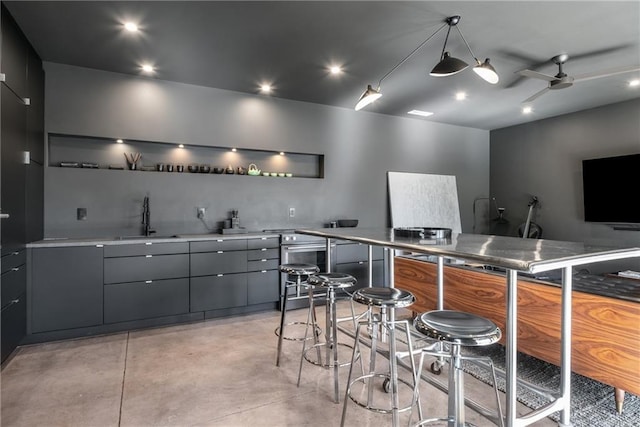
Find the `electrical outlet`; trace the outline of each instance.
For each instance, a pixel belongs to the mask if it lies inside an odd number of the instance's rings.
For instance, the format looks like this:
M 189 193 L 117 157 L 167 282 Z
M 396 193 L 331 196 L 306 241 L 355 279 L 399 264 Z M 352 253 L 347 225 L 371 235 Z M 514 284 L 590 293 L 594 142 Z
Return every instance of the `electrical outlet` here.
M 290 207 L 289 210 L 289 217 L 291 218 L 295 217 L 295 209 L 294 207 Z
M 87 218 L 87 208 L 77 208 L 77 220 L 86 220 Z
M 202 219 L 205 217 L 206 212 L 206 208 L 202 207 L 197 207 L 197 218 Z

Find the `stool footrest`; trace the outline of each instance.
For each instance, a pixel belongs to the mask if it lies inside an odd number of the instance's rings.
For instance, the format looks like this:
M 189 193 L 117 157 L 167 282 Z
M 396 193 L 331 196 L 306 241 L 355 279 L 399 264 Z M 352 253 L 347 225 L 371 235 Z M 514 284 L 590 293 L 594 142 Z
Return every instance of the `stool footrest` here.
M 348 385 L 347 396 L 356 404 L 361 407 L 378 413 L 389 414 L 393 412 L 393 408 L 389 404 L 389 408 L 384 408 L 372 406 L 370 402 L 364 403 L 353 396 L 352 391 L 353 385 L 359 382 L 365 384 L 365 388 L 371 386 L 365 382 L 366 379 L 375 378 L 383 378 L 387 381 L 390 381 L 390 373 L 370 373 L 368 374 L 362 375 L 352 380 Z M 413 391 L 414 385 L 403 379 L 398 378 L 398 382 L 407 386 Z M 398 408 L 398 412 L 404 412 L 410 410 L 413 405 L 413 399 L 408 406 L 402 408 Z M 380 390 L 384 392 L 384 385 L 382 385 Z
M 294 337 L 286 335 L 282 337 L 283 340 L 296 341 L 313 340 L 313 336 L 308 336 L 307 338 L 303 337 Z M 290 326 L 299 325 L 304 326 L 311 325 L 311 323 L 307 324 L 306 322 L 290 322 L 285 324 L 285 326 Z M 322 329 L 316 325 L 316 336 L 320 336 L 322 333 Z M 280 336 L 280 327 L 277 327 L 274 331 L 275 336 Z
M 308 354 L 313 351 L 324 351 L 320 348 L 325 349 L 329 344 L 322 342 L 324 343 L 319 343 L 307 348 L 303 354 L 304 359 L 308 362 L 314 365 L 323 367 L 327 368 L 331 368 L 335 366 L 334 361 L 333 360 L 325 361 L 323 359 L 323 354 L 320 355 L 320 360 L 315 360 L 310 358 Z M 344 362 L 340 363 L 338 360 L 338 367 L 350 366 L 351 362 L 351 357 L 348 362 Z M 338 348 L 342 347 L 346 348 L 353 349 L 353 346 L 343 343 L 338 343 Z

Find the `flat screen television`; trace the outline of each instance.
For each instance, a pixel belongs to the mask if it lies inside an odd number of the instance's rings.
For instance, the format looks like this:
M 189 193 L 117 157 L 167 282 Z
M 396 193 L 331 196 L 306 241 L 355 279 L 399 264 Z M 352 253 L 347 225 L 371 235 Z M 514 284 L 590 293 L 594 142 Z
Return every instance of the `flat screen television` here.
M 617 223 L 640 223 L 640 154 L 635 154 L 604 158 L 588 159 L 582 161 L 584 205 L 585 221 L 590 222 Z

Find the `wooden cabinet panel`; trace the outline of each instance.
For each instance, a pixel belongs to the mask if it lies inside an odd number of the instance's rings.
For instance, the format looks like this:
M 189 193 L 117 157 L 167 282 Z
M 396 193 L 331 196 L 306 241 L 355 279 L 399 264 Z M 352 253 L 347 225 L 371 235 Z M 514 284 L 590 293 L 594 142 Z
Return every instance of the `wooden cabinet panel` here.
M 31 282 L 30 307 L 31 332 L 33 333 L 100 325 L 103 319 L 103 249 L 98 247 L 62 247 L 58 248 L 32 248 Z
M 208 276 L 191 278 L 190 285 L 190 311 L 194 312 L 245 306 L 247 303 L 247 273 L 238 273 L 212 276 Z
M 177 254 L 173 255 L 151 255 L 131 257 L 109 258 L 104 258 L 104 284 L 131 282 L 176 278 L 189 277 L 189 255 L 185 254 Z
M 189 313 L 189 278 L 181 279 L 158 280 L 152 281 L 105 285 L 104 290 L 104 323 L 113 323 Z
M 640 303 L 574 291 L 572 295 L 572 367 L 574 372 L 635 394 L 640 394 L 639 372 L 640 358 Z M 518 350 L 556 365 L 560 364 L 560 338 L 561 288 L 553 285 L 518 279 Z M 504 276 L 477 270 L 444 266 L 444 308 L 471 312 L 492 319 L 504 332 L 506 315 L 506 280 Z M 412 292 L 418 300 L 410 307 L 415 313 L 436 309 L 436 266 L 431 263 L 395 257 L 395 286 Z

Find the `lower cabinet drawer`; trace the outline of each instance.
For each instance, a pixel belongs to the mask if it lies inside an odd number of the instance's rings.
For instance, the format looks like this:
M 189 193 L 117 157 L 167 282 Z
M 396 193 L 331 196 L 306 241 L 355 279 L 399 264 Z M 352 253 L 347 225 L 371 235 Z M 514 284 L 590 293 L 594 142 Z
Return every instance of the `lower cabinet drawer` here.
M 189 254 L 174 254 L 172 255 L 152 255 L 128 257 L 108 258 L 104 258 L 104 284 L 117 283 L 125 283 L 141 281 L 180 278 L 189 276 Z
M 0 293 L 1 297 L 1 308 L 6 306 L 26 291 L 26 264 L 15 267 L 12 267 L 12 269 L 2 274 L 0 279 L 1 287 Z
M 7 358 L 20 342 L 26 333 L 26 294 L 21 294 L 12 303 L 4 308 L 1 312 L 1 318 L 0 322 L 1 328 L 1 361 L 3 362 Z
M 275 302 L 279 300 L 279 284 L 280 274 L 278 270 L 269 270 L 265 271 L 253 272 L 248 274 L 248 305 L 271 302 Z
M 249 272 L 256 271 L 269 270 L 278 269 L 279 265 L 279 259 L 260 259 L 262 260 L 248 261 L 247 269 Z
M 249 261 L 255 260 L 266 259 L 279 259 L 280 255 L 280 248 L 263 248 L 261 249 L 257 249 L 246 251 L 248 252 L 247 257 Z
M 161 280 L 143 282 L 137 282 L 107 285 L 104 286 L 104 323 L 112 323 L 188 313 L 189 309 L 189 278 Z
M 194 312 L 228 308 L 246 306 L 247 304 L 247 273 L 237 273 L 211 276 L 193 277 L 190 280 L 190 311 Z
M 194 253 L 190 254 L 190 276 L 207 276 L 211 275 L 246 272 L 247 266 L 247 251 L 220 251 L 218 252 L 212 252 Z

